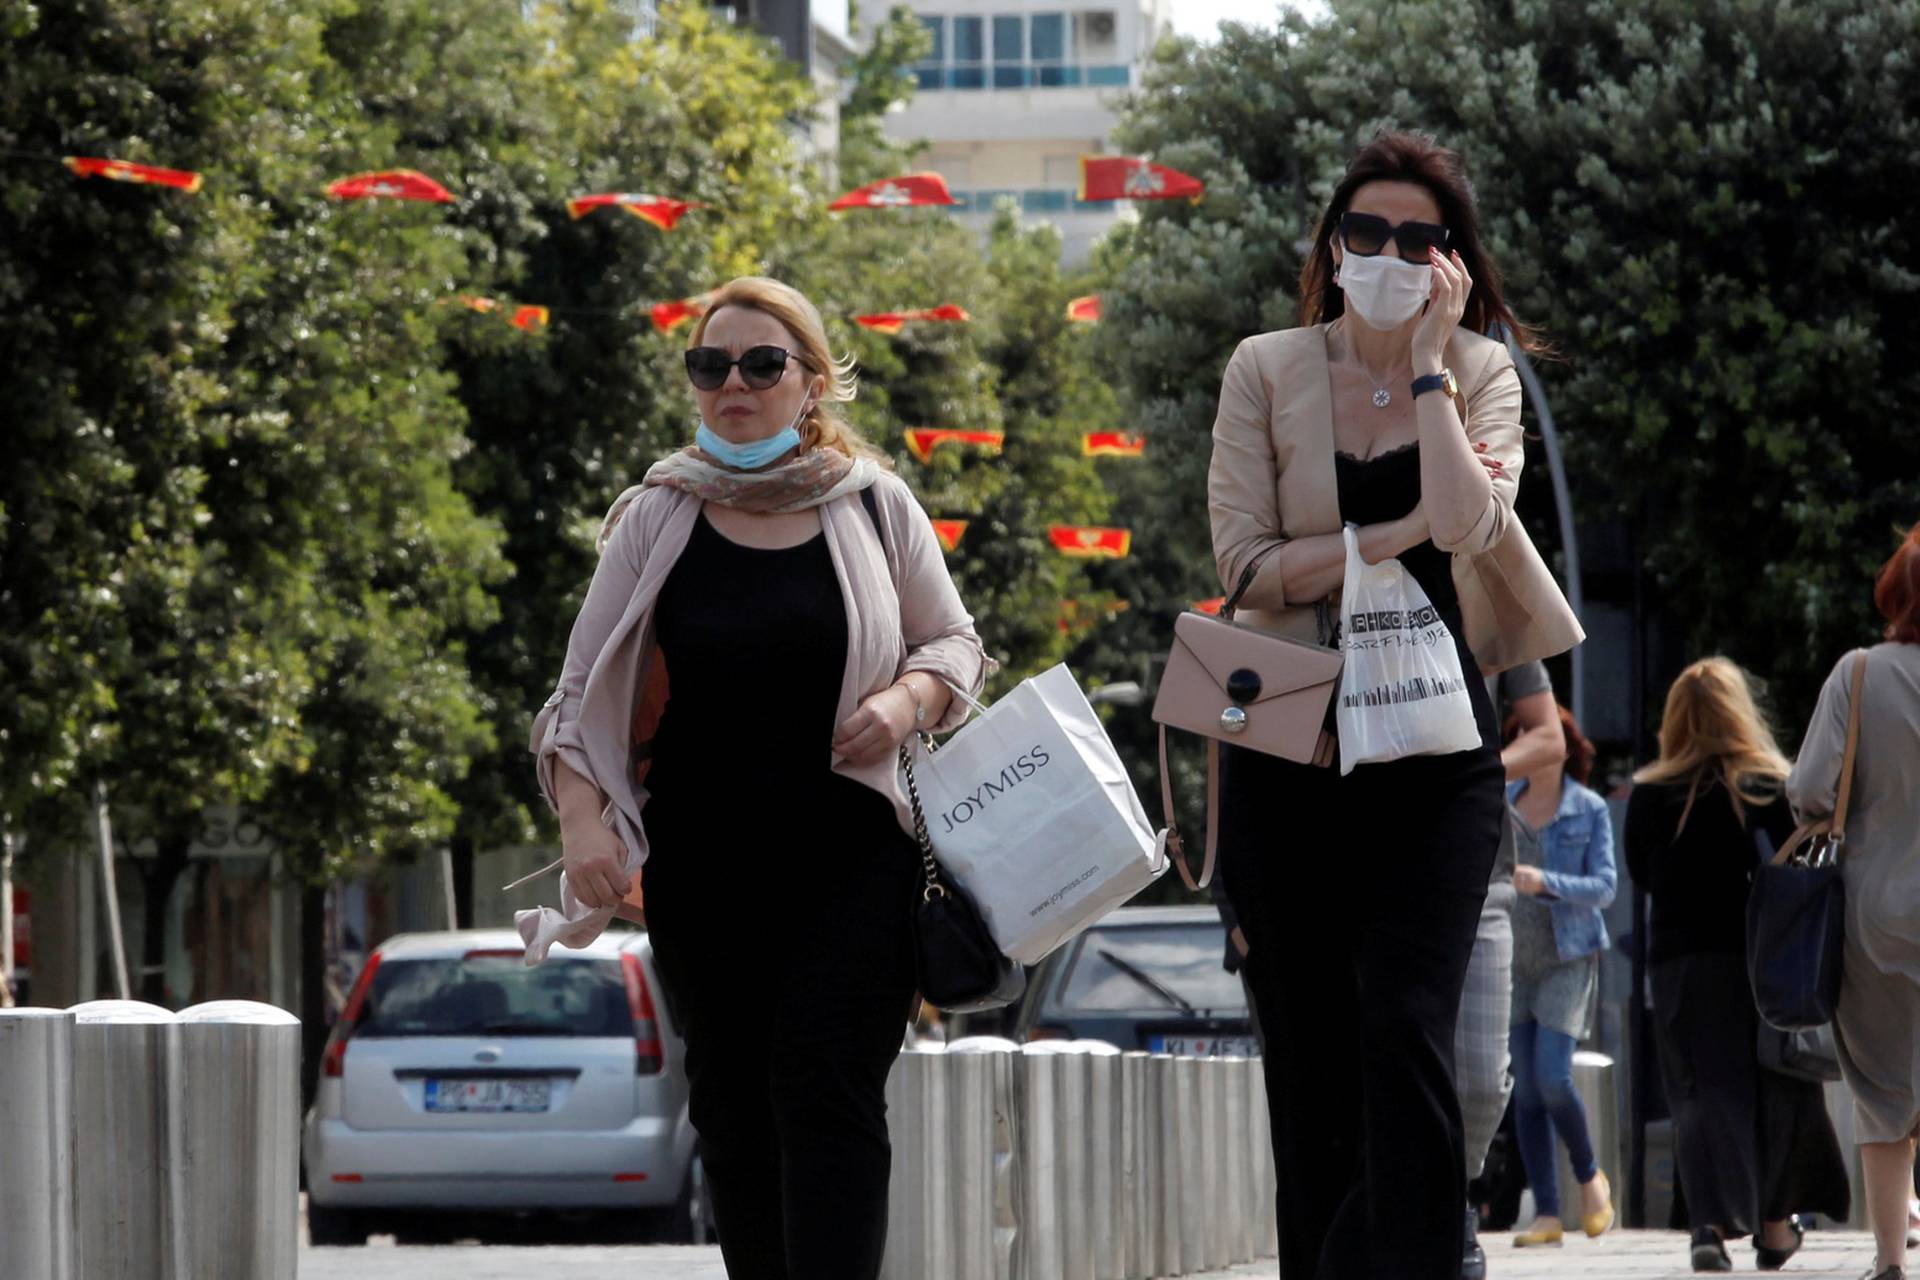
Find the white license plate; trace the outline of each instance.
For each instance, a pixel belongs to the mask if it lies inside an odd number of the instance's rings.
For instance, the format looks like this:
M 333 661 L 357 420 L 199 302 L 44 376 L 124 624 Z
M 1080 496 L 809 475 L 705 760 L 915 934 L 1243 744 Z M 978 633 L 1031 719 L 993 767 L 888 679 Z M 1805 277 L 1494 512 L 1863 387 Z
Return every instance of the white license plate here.
M 1256 1057 L 1260 1055 L 1256 1038 L 1245 1036 L 1152 1036 L 1149 1040 L 1150 1052 L 1195 1057 Z
M 468 1112 L 491 1113 L 514 1112 L 547 1112 L 550 1106 L 551 1082 L 545 1079 L 486 1079 L 428 1078 L 425 1082 L 425 1109 L 430 1112 Z

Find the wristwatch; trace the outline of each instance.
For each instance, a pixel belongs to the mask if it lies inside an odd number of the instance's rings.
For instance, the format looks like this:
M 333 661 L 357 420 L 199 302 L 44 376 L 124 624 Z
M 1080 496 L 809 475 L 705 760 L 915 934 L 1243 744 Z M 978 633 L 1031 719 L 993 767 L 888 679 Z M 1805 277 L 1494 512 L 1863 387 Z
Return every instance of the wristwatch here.
M 1451 370 L 1444 367 L 1439 373 L 1418 377 L 1413 380 L 1411 386 L 1412 397 L 1416 399 L 1425 392 L 1433 390 L 1443 390 L 1448 398 L 1453 398 L 1459 394 L 1458 384 Z

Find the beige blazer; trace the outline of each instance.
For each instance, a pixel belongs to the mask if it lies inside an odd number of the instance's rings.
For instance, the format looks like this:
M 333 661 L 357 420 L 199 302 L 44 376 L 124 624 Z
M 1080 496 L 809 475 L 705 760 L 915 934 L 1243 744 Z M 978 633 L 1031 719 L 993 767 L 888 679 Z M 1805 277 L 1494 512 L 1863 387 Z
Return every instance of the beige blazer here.
M 1325 324 L 1255 335 L 1241 342 L 1227 366 L 1219 399 L 1209 476 L 1209 511 L 1217 566 L 1224 588 L 1231 593 L 1246 566 L 1266 549 L 1293 537 L 1340 532 Z M 1489 673 L 1564 652 L 1584 639 L 1584 632 L 1547 567 L 1512 510 L 1523 461 L 1520 381 L 1505 346 L 1469 331 L 1455 331 L 1445 357 L 1460 386 L 1459 404 L 1469 437 L 1506 465 L 1480 518 L 1460 542 L 1435 544 L 1453 555 L 1453 573 L 1469 649 Z M 1242 601 L 1240 618 L 1250 624 L 1309 641 L 1321 641 L 1315 603 L 1287 600 L 1277 557 L 1268 555 Z M 1327 598 L 1337 608 L 1339 591 Z

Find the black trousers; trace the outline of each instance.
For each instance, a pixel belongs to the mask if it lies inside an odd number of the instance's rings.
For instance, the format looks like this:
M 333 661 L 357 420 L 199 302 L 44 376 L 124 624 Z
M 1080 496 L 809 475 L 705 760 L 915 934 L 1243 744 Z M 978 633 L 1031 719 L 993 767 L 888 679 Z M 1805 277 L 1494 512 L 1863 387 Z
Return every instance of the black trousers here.
M 1265 1039 L 1264 1065 L 1277 1173 L 1280 1275 L 1286 1280 L 1457 1280 L 1464 1246 L 1465 1183 L 1462 1120 L 1453 1077 L 1455 1025 L 1468 962 L 1500 837 L 1504 776 L 1496 749 L 1485 747 L 1464 753 L 1359 766 L 1349 775 L 1231 748 L 1223 750 L 1221 858 L 1229 895 L 1250 943 L 1247 974 Z
M 648 825 L 653 851 L 642 875 L 656 962 L 687 1049 L 691 1120 L 697 1132 L 722 1253 L 730 1280 L 870 1280 L 878 1274 L 886 1237 L 890 1153 L 883 1091 L 900 1048 L 915 984 L 909 914 L 918 861 L 885 808 L 885 826 L 831 848 L 788 839 L 731 843 L 723 820 L 710 823 L 706 842 Z
M 1743 958 L 1739 954 L 1680 955 L 1650 964 L 1654 1038 L 1675 1130 L 1676 1157 L 1691 1227 L 1716 1227 L 1727 1239 L 1748 1235 L 1795 1212 L 1817 1212 L 1843 1222 L 1850 1214 L 1850 1189 L 1845 1162 L 1828 1114 L 1822 1086 L 1760 1069 L 1755 1046 L 1759 1023 Z

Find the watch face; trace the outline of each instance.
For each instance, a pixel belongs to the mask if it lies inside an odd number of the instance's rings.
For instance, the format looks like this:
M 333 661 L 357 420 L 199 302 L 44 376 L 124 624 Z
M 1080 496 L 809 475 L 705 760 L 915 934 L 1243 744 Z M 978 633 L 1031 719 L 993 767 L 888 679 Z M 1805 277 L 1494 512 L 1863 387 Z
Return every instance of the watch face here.
M 1451 369 L 1443 369 L 1441 376 L 1443 380 L 1442 388 L 1448 397 L 1456 397 L 1459 393 L 1458 383 Z

